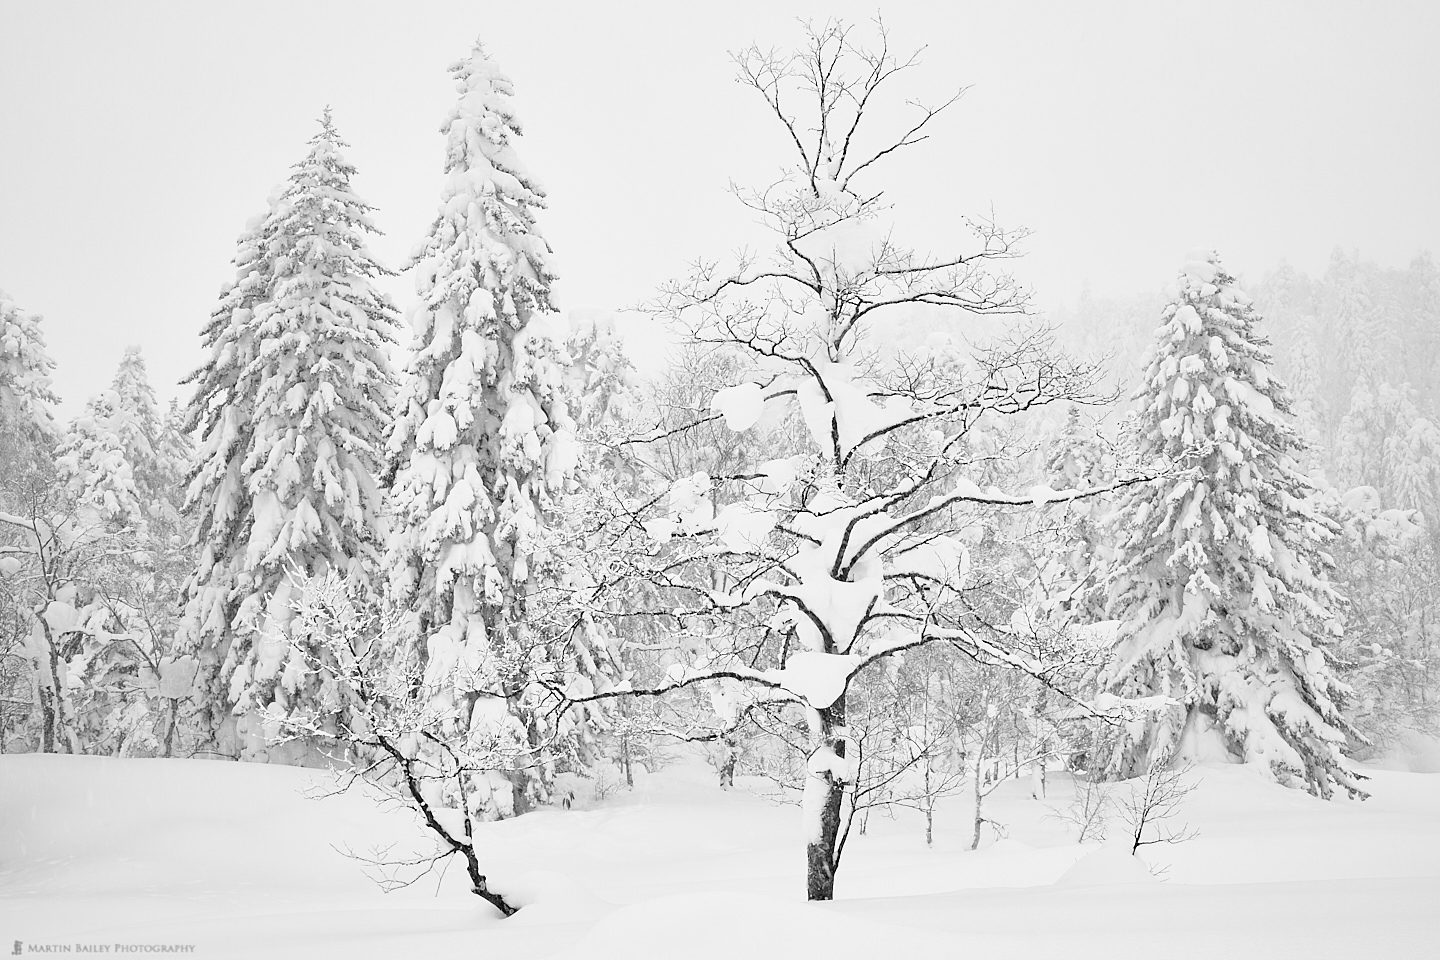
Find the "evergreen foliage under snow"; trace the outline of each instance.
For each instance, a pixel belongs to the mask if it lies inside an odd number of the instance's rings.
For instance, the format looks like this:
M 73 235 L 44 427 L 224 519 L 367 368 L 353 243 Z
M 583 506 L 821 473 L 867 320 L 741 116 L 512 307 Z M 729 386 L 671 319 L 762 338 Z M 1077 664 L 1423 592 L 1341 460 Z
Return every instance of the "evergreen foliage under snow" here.
M 446 123 L 446 176 L 440 210 L 416 258 L 418 303 L 411 317 L 414 345 L 389 446 L 395 531 L 388 554 L 395 600 L 410 614 L 409 628 L 428 659 L 425 683 L 460 732 L 522 749 L 542 742 L 538 713 L 525 706 L 535 693 L 530 681 L 547 670 L 545 646 L 529 627 L 527 608 L 551 558 L 546 519 L 577 457 L 565 354 L 551 331 L 553 269 L 548 246 L 536 227 L 535 213 L 544 206 L 544 192 L 520 165 L 514 145 L 522 130 L 512 105 L 513 87 L 478 43 L 470 55 L 450 68 L 460 96 Z M 522 770 L 475 785 L 473 802 L 488 815 L 505 815 L 546 797 L 550 771 L 547 757 L 536 757 Z
M 378 484 L 383 424 L 394 388 L 385 348 L 393 339 L 394 309 L 372 284 L 385 270 L 370 256 L 364 237 L 378 232 L 349 183 L 355 171 L 340 152 L 344 146 L 326 110 L 307 156 L 297 164 L 266 218 L 245 232 L 237 253 L 237 282 L 227 290 L 204 336 L 212 358 L 198 373 L 190 422 L 200 435 L 199 461 L 192 475 L 188 503 L 199 516 L 200 567 L 187 589 L 187 625 L 205 668 L 208 701 L 226 705 L 241 720 L 237 732 L 249 751 L 264 750 L 262 711 L 286 712 L 321 697 L 306 666 L 306 646 L 288 635 L 296 586 L 303 579 L 333 572 L 366 582 L 373 579 L 383 532 Z
M 1203 741 L 1217 736 L 1231 754 L 1266 765 L 1277 780 L 1328 796 L 1337 785 L 1357 795 L 1362 792 L 1341 753 L 1351 728 L 1340 709 L 1348 690 L 1337 678 L 1328 652 L 1340 633 L 1343 602 L 1326 577 L 1332 562 L 1325 548 L 1336 532 L 1335 524 L 1316 509 L 1314 485 L 1293 464 L 1304 443 L 1291 424 L 1288 391 L 1272 376 L 1269 344 L 1259 329 L 1260 317 L 1213 253 L 1185 265 L 1177 295 L 1167 307 L 1138 397 L 1141 453 L 1158 461 L 1189 467 L 1166 482 L 1139 486 L 1128 492 L 1109 521 L 1119 559 L 1107 582 L 1110 615 L 1121 621 L 1119 641 L 1101 680 L 1115 693 L 1134 698 L 1167 697 L 1171 704 L 1126 725 L 1111 764 L 1129 775 L 1176 750 L 1203 751 Z

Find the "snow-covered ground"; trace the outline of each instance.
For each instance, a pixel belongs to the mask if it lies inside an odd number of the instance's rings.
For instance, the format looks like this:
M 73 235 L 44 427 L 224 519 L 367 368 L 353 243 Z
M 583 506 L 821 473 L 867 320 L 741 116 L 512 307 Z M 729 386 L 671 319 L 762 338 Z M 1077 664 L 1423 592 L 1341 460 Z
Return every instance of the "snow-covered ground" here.
M 77 944 L 193 944 L 202 958 L 635 958 L 901 957 L 1066 958 L 1415 958 L 1440 956 L 1440 775 L 1374 771 L 1369 802 L 1324 802 L 1268 784 L 1243 767 L 1205 766 L 1185 817 L 1201 834 L 1183 845 L 1147 848 L 1166 879 L 1158 880 L 1112 849 L 1072 843 L 1074 829 L 1051 814 L 1069 802 L 1071 781 L 1052 775 L 1048 802 L 1031 800 L 1028 781 L 1007 784 L 991 798 L 988 814 L 1007 826 L 1009 837 L 970 853 L 958 803 L 941 811 L 933 850 L 913 820 L 872 818 L 868 835 L 850 841 L 832 905 L 803 903 L 798 810 L 740 792 L 721 792 L 702 763 L 678 763 L 636 788 L 584 809 L 540 813 L 484 827 L 484 850 L 497 886 L 525 890 L 535 901 L 508 921 L 465 892 L 462 868 L 386 895 L 338 847 L 364 854 L 389 843 L 397 854 L 422 836 L 403 810 L 382 810 L 358 791 L 316 800 L 333 782 L 317 771 L 251 764 L 48 756 L 0 756 L 0 943 Z

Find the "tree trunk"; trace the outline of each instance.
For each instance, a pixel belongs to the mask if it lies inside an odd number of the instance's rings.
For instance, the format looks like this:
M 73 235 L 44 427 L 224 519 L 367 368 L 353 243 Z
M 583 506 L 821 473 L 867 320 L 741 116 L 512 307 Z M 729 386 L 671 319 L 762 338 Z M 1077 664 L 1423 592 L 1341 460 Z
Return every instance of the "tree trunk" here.
M 499 910 L 503 916 L 508 917 L 512 916 L 519 911 L 517 907 L 511 905 L 502 895 L 493 891 L 489 888 L 487 878 L 481 873 L 478 860 L 471 845 L 462 851 L 466 862 L 468 875 L 472 888 L 472 892 L 484 899 Z
M 36 690 L 42 718 L 40 747 L 40 753 L 55 753 L 55 729 L 56 723 L 52 700 L 47 690 L 37 682 Z
M 973 826 L 970 850 L 977 850 L 981 835 L 981 831 L 984 820 L 982 814 L 984 794 L 982 784 L 980 780 L 980 773 L 984 760 L 983 751 L 978 751 L 976 761 L 974 776 L 972 780 L 974 789 Z
M 733 788 L 735 771 L 738 761 L 738 752 L 737 745 L 731 736 L 725 735 L 721 740 L 723 751 L 719 772 L 720 785 L 722 789 Z
M 42 710 L 42 752 L 60 752 L 63 746 L 72 754 L 81 754 L 70 719 L 66 714 L 64 688 L 61 672 L 59 652 L 49 624 L 45 619 L 48 603 L 36 613 L 37 623 L 42 633 L 45 646 L 44 654 L 45 662 L 43 667 L 38 657 L 34 659 L 37 682 L 37 694 Z M 41 679 L 41 671 L 48 668 L 48 677 Z
M 179 700 L 171 697 L 167 726 L 164 740 L 163 757 L 170 759 L 173 755 L 173 744 L 177 726 L 178 704 Z
M 733 755 L 727 755 L 724 759 L 719 771 L 720 785 L 721 789 L 728 789 L 733 788 L 736 759 Z
M 817 789 L 822 793 L 817 800 L 818 810 L 806 814 L 818 816 L 818 823 L 807 824 L 812 831 L 807 847 L 807 900 L 833 900 L 835 874 L 838 864 L 838 843 L 842 818 L 841 812 L 846 782 L 835 777 L 832 771 L 826 770 L 821 775 L 810 774 L 811 784 L 807 784 L 807 789 Z M 828 748 L 841 758 L 845 757 L 846 745 L 839 733 L 845 725 L 845 699 L 843 695 L 828 708 L 817 711 L 819 719 L 818 728 L 812 732 L 812 751 Z
M 503 896 L 489 888 L 487 879 L 481 871 L 474 845 L 473 822 L 468 805 L 464 798 L 465 788 L 463 781 L 456 781 L 462 795 L 463 840 L 457 840 L 435 814 L 422 788 L 423 774 L 417 776 L 413 760 L 407 757 L 396 744 L 382 735 L 377 738 L 376 744 L 394 760 L 408 796 L 407 802 L 421 817 L 427 827 L 442 840 L 448 849 L 442 858 L 456 852 L 464 858 L 473 893 L 495 906 L 505 917 L 512 916 L 519 908 L 510 904 Z
M 924 787 L 924 795 L 926 826 L 925 834 L 927 847 L 933 845 L 933 824 L 935 804 L 937 799 L 935 793 L 932 789 L 932 781 L 931 760 L 928 754 L 923 759 Z

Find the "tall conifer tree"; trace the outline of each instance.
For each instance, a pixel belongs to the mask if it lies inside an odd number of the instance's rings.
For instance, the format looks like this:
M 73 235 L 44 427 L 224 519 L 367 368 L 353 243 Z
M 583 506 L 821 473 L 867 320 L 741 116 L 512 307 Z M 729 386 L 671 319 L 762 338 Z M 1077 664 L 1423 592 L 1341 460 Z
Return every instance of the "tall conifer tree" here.
M 55 365 L 48 353 L 41 328 L 41 316 L 23 311 L 7 293 L 0 289 L 0 439 L 5 447 L 4 462 L 24 451 L 48 447 L 57 434 L 52 407 L 60 402 L 52 389 L 51 374 Z
M 1183 270 L 1177 295 L 1166 308 L 1138 395 L 1141 452 L 1156 460 L 1194 466 L 1168 482 L 1132 488 L 1109 521 L 1119 559 L 1109 578 L 1110 614 L 1121 621 L 1120 638 L 1102 680 L 1116 693 L 1134 697 L 1160 695 L 1177 704 L 1128 725 L 1112 761 L 1120 773 L 1132 774 L 1173 751 L 1205 753 L 1207 742 L 1219 742 L 1233 757 L 1264 764 L 1277 780 L 1328 797 L 1337 785 L 1356 795 L 1362 792 L 1341 751 L 1352 729 L 1339 709 L 1348 691 L 1332 671 L 1329 649 L 1339 634 L 1343 602 L 1326 577 L 1332 562 L 1325 549 L 1336 528 L 1316 507 L 1315 488 L 1294 466 L 1304 444 L 1293 426 L 1287 390 L 1272 376 L 1269 344 L 1259 329 L 1260 317 L 1213 252 L 1195 257 Z
M 238 600 L 249 579 L 243 560 L 252 507 L 244 466 L 252 440 L 254 398 L 259 389 L 250 377 L 258 347 L 254 319 L 255 308 L 269 295 L 273 271 L 268 252 L 275 202 L 272 197 L 269 214 L 252 219 L 237 241 L 234 280 L 221 292 L 220 301 L 200 335 L 208 360 L 185 379 L 196 386 L 185 412 L 184 430 L 195 439 L 194 462 L 187 473 L 185 509 L 195 524 L 196 568 L 183 590 L 182 645 L 197 657 L 199 664 L 195 697 L 204 734 L 219 742 L 230 715 L 229 683 L 222 671 L 237 631 L 235 622 Z
M 294 592 L 299 581 L 333 572 L 364 588 L 374 579 L 383 530 L 377 475 L 394 384 L 385 349 L 394 340 L 395 309 L 373 284 L 385 271 L 368 252 L 365 237 L 378 232 L 349 182 L 354 174 L 327 108 L 306 157 L 297 164 L 266 219 L 242 238 L 239 281 L 226 295 L 206 335 L 213 359 L 201 372 L 191 419 L 201 432 L 201 459 L 190 494 L 201 513 L 202 564 L 190 592 L 193 628 L 213 680 L 208 696 L 219 698 L 240 721 L 237 734 L 248 756 L 261 756 L 267 743 L 261 713 L 312 709 L 322 693 L 314 683 L 304 639 L 290 636 Z
M 427 662 L 426 683 L 441 708 L 450 711 L 457 734 L 514 752 L 515 769 L 472 784 L 470 802 L 484 816 L 518 813 L 547 797 L 550 769 L 540 711 L 528 709 L 537 693 L 533 680 L 551 670 L 530 606 L 551 554 L 546 542 L 549 513 L 575 461 L 574 422 L 564 355 L 550 328 L 554 274 L 549 247 L 535 224 L 545 193 L 523 168 L 514 149 L 522 130 L 513 105 L 513 86 L 477 43 L 469 56 L 450 67 L 461 96 L 445 122 L 446 174 L 439 212 L 415 261 L 419 302 L 412 316 L 414 347 L 389 448 L 395 530 L 389 556 L 395 598 L 409 613 L 410 629 Z

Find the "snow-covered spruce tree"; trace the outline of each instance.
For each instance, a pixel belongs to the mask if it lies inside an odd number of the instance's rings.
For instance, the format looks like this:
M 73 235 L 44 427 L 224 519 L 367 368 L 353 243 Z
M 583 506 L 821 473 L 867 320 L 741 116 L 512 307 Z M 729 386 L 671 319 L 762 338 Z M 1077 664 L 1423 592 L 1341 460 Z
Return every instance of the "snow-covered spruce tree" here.
M 139 347 L 129 347 L 125 353 L 109 392 L 115 399 L 114 433 L 119 439 L 144 514 L 136 536 L 137 549 L 129 558 L 128 580 L 123 589 L 124 600 L 130 606 L 130 618 L 142 621 L 151 637 L 164 638 L 167 650 L 173 645 L 180 612 L 178 601 L 186 578 L 194 571 L 191 561 L 191 524 L 184 514 L 184 478 L 191 465 L 192 447 L 184 428 L 184 414 L 176 400 L 161 414 Z
M 117 406 L 125 413 L 127 420 L 120 430 L 128 446 L 137 449 L 153 448 L 160 429 L 161 417 L 153 387 L 150 382 L 143 354 L 139 346 L 130 346 L 125 350 L 110 388 L 117 396 Z
M 38 449 L 47 454 L 57 434 L 52 407 L 59 402 L 51 386 L 51 374 L 55 365 L 46 348 L 39 315 L 23 312 L 7 293 L 0 289 L 0 468 L 8 474 L 18 469 L 18 458 L 35 456 Z
M 1025 295 L 1001 268 L 1014 255 L 1018 233 L 974 222 L 970 244 L 935 256 L 903 246 L 891 232 L 876 176 L 895 153 L 926 139 L 926 127 L 954 100 L 924 108 L 888 136 L 880 132 L 893 79 L 915 61 L 892 54 L 882 28 L 873 47 L 843 22 L 809 26 L 801 48 L 788 55 L 752 48 L 737 57 L 741 82 L 763 99 L 792 149 L 782 181 L 740 197 L 776 235 L 768 256 L 707 265 L 662 290 L 654 311 L 683 330 L 692 344 L 745 357 L 747 374 L 712 397 L 712 419 L 737 432 L 789 419 L 789 440 L 725 475 L 698 472 L 631 506 L 630 523 L 654 540 L 652 566 L 636 573 L 683 598 L 659 612 L 676 637 L 677 658 L 665 679 L 643 689 L 633 683 L 575 699 L 659 694 L 700 684 L 736 682 L 736 717 L 752 702 L 785 703 L 803 731 L 807 755 L 803 804 L 808 898 L 832 899 L 846 796 L 857 778 L 846 709 L 851 684 L 866 666 L 905 649 L 933 642 L 952 643 L 976 658 L 1040 672 L 1044 667 L 1017 650 L 1011 631 L 974 604 L 967 538 L 998 508 L 1030 508 L 1090 495 L 1041 487 L 1014 496 L 973 482 L 982 468 L 966 447 L 977 423 L 1089 395 L 1093 374 L 1051 354 L 1045 337 L 1023 334 L 947 365 L 925 355 L 884 363 L 864 347 L 866 337 L 908 309 L 928 309 L 955 320 L 1024 312 Z
M 7 625 L 28 631 L 28 656 L 35 680 L 35 701 L 42 711 L 39 749 L 89 753 L 125 752 L 140 743 L 153 744 L 154 721 L 150 713 L 147 682 L 152 689 L 159 673 L 143 670 L 145 640 L 127 635 L 115 611 L 122 606 L 126 575 L 135 565 L 145 515 L 118 430 L 117 397 L 108 391 L 91 400 L 66 433 L 47 464 L 33 463 L 8 477 L 18 493 L 12 509 L 0 510 L 0 523 L 14 539 L 0 547 L 6 584 L 24 608 L 7 617 Z
M 158 416 L 151 446 L 153 457 L 138 468 L 137 484 L 146 501 L 149 515 L 143 549 L 134 557 L 138 569 L 126 595 L 131 617 L 155 641 L 159 679 L 157 692 L 165 711 L 164 729 L 156 735 L 162 756 L 170 756 L 183 744 L 189 746 L 199 731 L 183 715 L 191 710 L 198 659 L 182 646 L 183 587 L 195 570 L 193 522 L 184 512 L 185 478 L 191 467 L 193 452 L 191 438 L 184 428 L 185 413 L 178 401 L 172 400 L 163 415 Z M 118 376 L 113 388 L 124 404 L 128 394 Z
M 184 498 L 175 488 L 176 468 L 184 469 L 184 452 L 167 443 L 164 433 L 165 423 L 149 378 L 143 354 L 137 345 L 126 348 L 110 388 L 115 397 L 117 419 L 116 430 L 134 472 L 134 478 L 142 500 L 152 516 L 160 512 L 171 514 Z
M 415 259 L 419 302 L 411 315 L 414 343 L 389 444 L 390 502 L 395 526 L 388 553 L 393 601 L 408 612 L 407 631 L 426 659 L 426 690 L 452 717 L 451 735 L 462 741 L 501 738 L 527 758 L 512 769 L 471 777 L 467 804 L 478 816 L 493 817 L 519 813 L 549 797 L 552 771 L 545 711 L 532 708 L 543 691 L 533 681 L 556 670 L 532 611 L 552 565 L 550 511 L 575 462 L 573 406 L 564 353 L 551 330 L 553 268 L 550 250 L 535 223 L 545 195 L 520 164 L 514 144 L 522 131 L 514 110 L 512 85 L 478 42 L 469 55 L 450 67 L 460 98 L 444 123 L 446 176 L 438 215 Z
M 186 501 L 185 478 L 188 474 L 195 454 L 193 438 L 187 428 L 187 411 L 178 399 L 172 399 L 160 419 L 154 446 L 157 460 L 157 480 L 165 491 L 166 500 L 175 506 L 177 519 Z
M 52 407 L 59 402 L 50 384 L 54 364 L 46 348 L 40 316 L 23 311 L 8 294 L 0 290 L 0 668 L 15 701 L 0 706 L 0 736 L 12 744 L 16 739 L 44 750 L 56 749 L 64 722 L 63 705 L 56 701 L 60 661 L 31 643 L 36 614 L 61 586 L 56 524 L 57 503 L 53 461 L 57 430 Z
M 366 236 L 377 232 L 350 182 L 353 173 L 327 109 L 305 158 L 296 165 L 265 218 L 248 229 L 237 254 L 237 282 L 225 294 L 204 335 L 212 360 L 192 377 L 198 385 L 189 416 L 201 442 L 189 492 L 190 509 L 199 514 L 199 567 L 187 590 L 187 627 L 202 664 L 203 698 L 216 736 L 233 715 L 235 740 L 221 745 L 255 759 L 266 755 L 266 735 L 278 729 L 262 715 L 325 696 L 288 631 L 296 582 L 331 572 L 368 584 L 376 574 L 383 529 L 377 477 L 393 384 L 385 349 L 393 339 L 394 309 L 373 284 L 385 271 L 368 253 Z
M 1070 503 L 1044 539 L 1051 541 L 1036 556 L 1035 588 L 1040 616 L 1062 627 L 1069 622 L 1091 622 L 1104 604 L 1097 575 L 1103 567 L 1104 542 L 1097 521 L 1105 505 L 1092 499 Z M 1044 466 L 1047 482 L 1061 489 L 1099 486 L 1111 480 L 1122 469 L 1113 446 L 1107 443 L 1097 424 L 1084 418 L 1078 405 L 1071 407 L 1059 436 L 1049 445 Z
M 1336 532 L 1335 524 L 1316 508 L 1313 485 L 1293 465 L 1302 443 L 1291 422 L 1288 392 L 1270 373 L 1271 357 L 1257 312 L 1212 252 L 1186 263 L 1177 294 L 1165 310 L 1138 399 L 1141 454 L 1170 463 L 1194 462 L 1194 468 L 1164 483 L 1130 489 L 1107 521 L 1118 559 L 1108 578 L 1109 614 L 1120 621 L 1119 637 L 1100 679 L 1105 688 L 1124 697 L 1162 696 L 1168 704 L 1126 725 L 1110 759 L 1111 772 L 1126 776 L 1143 773 L 1157 757 L 1214 754 L 1213 742 L 1238 759 L 1263 763 L 1277 781 L 1328 797 L 1337 785 L 1358 796 L 1363 794 L 1341 751 L 1352 729 L 1340 710 L 1347 691 L 1331 670 L 1329 647 L 1341 629 L 1343 602 L 1326 577 L 1332 562 L 1325 548 Z
M 253 430 L 241 468 L 249 499 L 242 559 L 248 578 L 235 592 L 237 640 L 229 649 L 222 671 L 229 676 L 228 698 L 238 719 L 237 735 L 251 756 L 265 755 L 265 712 L 284 713 L 325 695 L 288 633 L 298 582 L 332 572 L 365 588 L 375 582 L 384 533 L 378 479 L 394 387 L 386 347 L 394 341 L 395 309 L 373 282 L 388 272 L 370 255 L 365 238 L 378 233 L 367 206 L 350 186 L 355 170 L 341 152 L 345 147 L 326 108 L 305 159 L 296 164 L 273 212 L 267 254 L 271 265 L 268 295 L 257 303 L 252 317 L 255 353 L 242 377 L 255 388 L 249 399 Z
M 142 453 L 120 433 L 130 423 L 122 414 L 118 395 L 113 391 L 105 391 L 91 398 L 80 416 L 71 423 L 58 450 L 57 465 L 69 494 L 79 509 L 91 512 L 97 521 L 110 529 L 133 535 L 144 525 L 146 511 L 136 484 L 134 455 Z M 146 451 L 149 443 L 142 438 Z
M 78 505 L 95 509 L 106 523 L 129 529 L 138 539 L 146 538 L 150 523 L 159 522 L 169 533 L 178 522 L 182 497 L 176 486 L 185 469 L 188 452 L 183 435 L 166 431 L 139 347 L 127 347 L 110 388 L 88 400 L 84 413 L 72 423 L 59 452 L 58 465 Z
M 166 435 L 138 347 L 128 349 L 110 389 L 92 398 L 69 428 L 55 459 L 67 503 L 75 516 L 76 548 L 83 540 L 94 557 L 84 571 L 77 625 L 68 631 L 68 670 L 76 679 L 71 696 L 80 744 L 89 753 L 174 752 L 182 700 L 189 699 L 194 660 L 176 653 L 177 600 L 190 567 L 178 487 L 185 468 L 185 449 L 181 437 Z
M 193 462 L 186 474 L 185 511 L 194 523 L 195 570 L 183 588 L 181 647 L 197 658 L 199 666 L 194 697 L 202 737 L 224 752 L 233 751 L 228 676 L 221 671 L 236 635 L 237 598 L 251 580 L 244 563 L 252 505 L 243 464 L 252 445 L 254 400 L 259 388 L 253 380 L 258 345 L 253 311 L 268 296 L 273 268 L 266 249 L 274 228 L 270 215 L 252 218 L 237 241 L 234 280 L 223 289 L 219 303 L 200 335 L 208 360 L 185 379 L 196 386 L 185 411 L 184 432 L 195 439 Z M 271 198 L 272 215 L 278 198 Z

